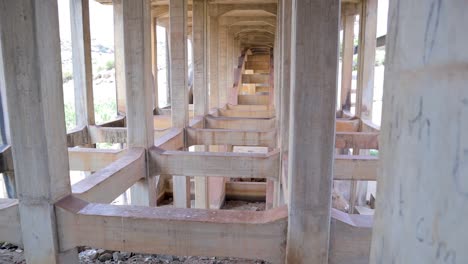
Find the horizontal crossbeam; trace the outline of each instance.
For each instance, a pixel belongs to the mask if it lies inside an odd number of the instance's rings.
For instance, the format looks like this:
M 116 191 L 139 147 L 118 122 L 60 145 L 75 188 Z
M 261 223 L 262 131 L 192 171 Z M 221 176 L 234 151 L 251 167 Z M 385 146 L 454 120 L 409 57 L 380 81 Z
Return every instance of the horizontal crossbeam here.
M 338 148 L 366 149 L 379 149 L 379 133 L 373 132 L 337 132 L 335 139 L 335 147 Z
M 225 145 L 248 146 L 263 146 L 272 148 L 276 148 L 276 133 L 274 130 L 266 131 L 252 131 L 240 130 L 226 129 L 228 130 L 220 129 L 201 129 L 187 128 L 188 145 Z
M 127 151 L 122 150 L 96 149 L 92 148 L 68 148 L 70 170 L 83 171 L 97 171 L 107 166 L 111 163 L 119 159 Z
M 142 148 L 129 148 L 121 158 L 110 164 L 106 167 L 94 173 L 90 176 L 73 185 L 72 190 L 73 195 L 87 201 L 101 203 L 107 203 L 111 202 L 129 188 L 140 179 L 146 177 L 145 154 L 145 150 Z
M 24 243 L 22 243 L 21 229 L 19 215 L 19 207 L 17 199 L 0 199 L 0 240 L 9 242 L 20 246 Z
M 379 161 L 377 157 L 369 156 L 358 156 L 340 155 L 336 155 L 334 165 L 334 180 L 353 180 L 372 181 L 376 181 L 377 179 Z
M 367 215 L 348 214 L 332 208 L 331 218 L 330 235 L 329 263 L 368 263 L 369 259 L 372 234 L 373 216 Z
M 225 117 L 216 117 L 209 115 L 205 117 L 207 128 L 218 129 L 239 129 L 237 128 L 245 129 L 258 130 L 262 131 L 274 129 L 276 124 L 275 118 L 247 118 Z
M 261 110 L 251 111 L 244 110 L 226 109 L 219 109 L 219 114 L 220 116 L 229 117 L 252 118 L 271 118 L 275 117 L 275 111 L 273 110 L 267 110 L 259 111 Z
M 152 254 L 166 254 L 188 256 L 216 256 L 239 257 L 254 259 L 261 259 L 277 263 L 284 259 L 284 245 L 286 241 L 287 215 L 287 208 L 283 207 L 262 212 L 248 211 L 212 210 L 169 208 L 157 208 L 133 206 L 121 206 L 102 204 L 91 204 L 73 197 L 68 197 L 58 203 L 56 212 L 60 245 L 63 252 L 80 245 L 87 245 L 92 247 Z
M 274 180 L 279 180 L 279 151 L 276 150 L 267 154 L 247 153 L 234 153 L 230 152 L 224 153 L 202 152 L 170 151 L 165 151 L 159 148 L 155 147 L 149 150 L 150 161 L 152 169 L 151 173 L 155 175 L 165 174 L 170 175 L 199 176 L 217 176 L 235 178 L 266 178 Z

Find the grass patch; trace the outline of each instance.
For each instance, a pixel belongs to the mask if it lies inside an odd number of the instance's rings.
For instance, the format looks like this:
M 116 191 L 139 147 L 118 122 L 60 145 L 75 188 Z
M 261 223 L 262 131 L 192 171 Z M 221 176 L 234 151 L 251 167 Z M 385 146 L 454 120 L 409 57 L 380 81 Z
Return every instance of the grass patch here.
M 97 124 L 107 122 L 116 118 L 116 101 L 101 101 L 94 104 L 95 111 L 95 120 Z M 76 127 L 76 121 L 75 110 L 73 102 L 69 102 L 64 104 L 65 116 L 66 127 L 68 131 Z

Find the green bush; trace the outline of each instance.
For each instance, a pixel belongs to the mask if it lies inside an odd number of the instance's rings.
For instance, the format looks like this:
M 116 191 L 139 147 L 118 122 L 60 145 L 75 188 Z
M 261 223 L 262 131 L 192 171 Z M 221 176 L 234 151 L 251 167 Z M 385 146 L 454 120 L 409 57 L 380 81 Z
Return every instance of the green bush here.
M 110 60 L 106 62 L 105 69 L 108 70 L 114 69 L 115 65 L 115 64 L 114 60 Z
M 352 69 L 353 71 L 357 71 L 358 69 L 358 57 L 359 56 L 355 55 L 353 57 L 353 65 Z
M 95 103 L 95 120 L 98 124 L 112 120 L 116 118 L 116 101 L 105 101 L 103 102 L 99 102 Z M 71 101 L 71 103 L 65 103 L 64 105 L 65 115 L 65 119 L 67 131 L 72 129 L 76 127 L 76 119 L 74 105 Z
M 73 79 L 73 75 L 72 73 L 67 71 L 68 72 L 64 72 L 62 78 L 63 76 L 63 83 L 65 83 Z
M 76 119 L 74 105 L 73 103 L 65 103 L 64 106 L 65 113 L 65 117 L 66 127 L 67 131 L 76 127 Z
M 117 112 L 116 102 L 114 101 L 97 101 L 99 102 L 95 102 L 94 109 L 95 107 L 95 120 L 98 124 L 112 120 L 116 118 Z

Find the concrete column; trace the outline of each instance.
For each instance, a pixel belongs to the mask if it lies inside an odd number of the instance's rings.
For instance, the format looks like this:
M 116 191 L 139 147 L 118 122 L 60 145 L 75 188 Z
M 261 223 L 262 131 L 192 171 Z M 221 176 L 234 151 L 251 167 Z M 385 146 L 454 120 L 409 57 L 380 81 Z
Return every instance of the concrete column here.
M 231 78 L 232 68 L 232 55 L 231 36 L 232 36 L 230 31 L 228 27 L 227 33 L 226 52 L 226 70 L 225 68 L 226 76 L 226 104 L 228 101 L 228 96 L 230 89 L 232 86 Z
M 282 76 L 282 70 L 281 70 L 283 66 L 281 62 L 282 58 L 282 37 L 283 33 L 282 26 L 282 13 L 284 2 L 283 0 L 278 1 L 277 17 L 277 21 L 275 38 L 274 47 L 273 51 L 274 51 L 273 63 L 274 71 L 273 81 L 274 85 L 273 89 L 270 88 L 270 92 L 273 90 L 273 94 L 270 94 L 270 98 L 273 97 L 270 103 L 274 104 L 276 117 L 276 124 L 277 134 L 280 135 L 280 131 L 281 111 L 282 107 L 280 97 L 280 93 L 282 88 L 281 84 Z M 280 202 L 280 198 L 281 186 L 280 181 L 273 181 L 273 201 L 272 206 L 277 207 Z
M 225 201 L 226 182 L 226 178 L 222 177 L 208 177 L 209 193 L 209 209 L 221 209 Z M 233 145 L 219 145 L 217 146 L 209 146 L 208 150 L 211 152 L 233 152 Z
M 207 44 L 208 46 L 207 37 L 207 4 L 206 0 L 195 0 L 193 6 L 192 28 L 193 30 L 193 40 L 192 47 L 193 45 L 194 68 L 194 107 L 195 115 L 206 115 L 208 112 L 208 98 L 207 75 Z
M 228 30 L 228 54 L 227 54 L 229 61 L 228 59 L 227 72 L 227 100 L 229 100 L 229 96 L 231 93 L 233 87 L 234 79 L 234 69 L 237 65 L 237 57 L 236 59 L 234 55 L 235 47 L 234 34 Z
M 282 55 L 282 33 L 283 35 L 282 28 L 282 11 L 283 1 L 281 0 L 278 3 L 277 16 L 276 27 L 276 31 L 274 43 L 273 55 L 274 79 L 274 84 L 273 91 L 274 89 L 273 95 L 273 100 L 271 103 L 275 106 L 276 112 L 276 117 L 280 117 L 281 111 L 281 106 L 279 98 L 279 94 L 281 87 L 280 85 L 282 76 L 281 73 L 282 64 L 280 63 Z M 280 118 L 277 119 L 279 123 Z
M 124 70 L 125 74 L 124 79 L 126 90 L 127 120 L 127 141 L 128 147 L 139 147 L 148 148 L 154 145 L 153 109 L 153 92 L 151 66 L 151 23 L 150 0 L 134 0 L 130 1 L 120 0 L 114 0 L 114 10 L 119 10 L 120 12 L 117 17 L 123 19 L 119 23 L 123 24 L 122 30 L 119 34 L 124 36 L 122 41 L 123 51 Z M 156 191 L 155 193 L 156 181 L 154 175 L 147 175 L 147 178 L 136 183 L 131 190 L 131 204 L 136 205 L 156 206 Z
M 374 83 L 375 53 L 375 39 L 377 24 L 377 2 L 370 1 L 365 4 L 362 10 L 368 10 L 367 5 L 372 5 L 374 12 L 367 17 L 371 20 L 361 21 L 360 27 L 366 30 L 370 34 L 365 34 L 361 34 L 359 48 L 364 47 L 358 51 L 362 57 L 359 57 L 358 81 L 356 97 L 356 115 L 366 119 L 372 120 L 372 112 Z M 351 104 L 352 67 L 354 51 L 354 26 L 355 16 L 345 16 L 343 23 L 343 53 L 342 76 L 341 99 L 342 110 L 350 112 Z M 366 205 L 368 181 L 351 181 L 350 188 L 350 213 L 355 213 L 355 206 Z M 370 155 L 368 150 L 362 150 L 354 148 L 352 151 L 353 155 Z M 370 38 L 374 35 L 373 40 L 367 41 L 366 37 Z M 365 109 L 370 109 L 369 111 L 360 113 Z M 361 81 L 368 80 L 366 85 Z M 368 22 L 375 23 L 369 26 Z M 369 47 L 365 48 L 366 42 Z
M 207 44 L 208 46 L 207 37 L 207 21 L 208 17 L 207 10 L 208 6 L 206 0 L 193 0 L 192 31 L 193 39 L 192 48 L 193 46 L 194 69 L 194 84 L 193 89 L 194 107 L 195 115 L 205 116 L 208 112 L 208 97 L 207 72 Z M 207 177 L 195 177 L 195 208 L 209 208 L 208 191 L 208 182 Z
M 378 0 L 363 0 L 360 18 L 360 37 L 359 35 L 358 74 L 356 100 L 356 109 L 355 114 L 363 119 L 372 120 L 373 97 L 374 89 L 375 50 L 376 46 L 377 18 L 377 10 Z M 367 190 L 367 182 L 353 182 L 351 186 L 351 205 L 350 203 L 351 212 L 354 212 L 354 205 L 361 205 L 365 203 Z M 368 150 L 356 150 L 353 151 L 354 154 L 368 155 Z
M 6 88 L 4 85 L 0 85 L 0 148 L 2 149 L 7 147 L 11 142 L 9 121 L 7 104 L 6 99 Z M 16 187 L 14 172 L 10 171 L 11 172 L 3 172 L 3 178 L 5 186 L 5 197 L 10 198 L 17 198 Z M 1 51 L 0 53 L 0 62 L 1 60 Z M 2 72 L 0 76 L 1 77 Z
M 71 194 L 65 124 L 64 117 L 61 60 L 57 1 L 39 1 L 18 0 L 0 2 L 0 82 L 0 87 L 5 87 L 11 132 L 11 140 L 19 203 L 20 222 L 25 256 L 27 263 L 79 263 L 76 249 L 61 253 L 59 249 L 54 203 Z
M 377 12 L 378 0 L 366 0 L 362 2 L 362 8 L 360 16 L 360 26 L 358 68 L 357 92 L 356 97 L 356 115 L 364 119 L 372 120 L 373 93 L 374 87 L 375 50 L 376 48 L 377 16 Z
M 126 111 L 126 94 L 125 79 L 124 56 L 124 41 L 123 28 L 124 26 L 122 14 L 123 14 L 121 0 L 117 0 L 113 2 L 114 28 L 114 44 L 115 66 L 116 95 L 117 107 L 117 112 L 120 114 L 125 115 Z
M 189 99 L 188 99 L 187 70 L 187 0 L 172 0 L 169 5 L 170 13 L 170 63 L 171 73 L 170 72 L 171 87 L 172 127 L 186 128 L 189 122 L 188 109 Z M 190 178 L 183 176 L 173 176 L 173 182 L 174 206 L 182 208 L 190 208 Z
M 166 44 L 166 58 L 165 56 L 166 62 L 166 79 L 167 77 L 166 98 L 167 104 L 170 105 L 171 103 L 171 84 L 170 73 L 171 69 L 170 64 L 170 42 L 169 44 L 170 32 L 169 25 L 167 25 L 165 26 L 166 32 L 166 40 L 165 38 Z
M 413 1 L 390 1 L 387 39 L 383 110 L 379 176 L 378 177 L 378 195 L 373 230 L 370 263 L 468 263 L 468 223 L 465 219 L 468 215 L 468 141 L 466 135 L 468 128 L 468 77 L 467 73 L 468 53 L 462 52 L 468 45 L 466 30 L 468 23 L 468 4 L 464 1 L 434 1 L 417 0 Z
M 217 5 L 213 4 L 209 4 L 209 32 L 208 30 L 209 37 L 209 83 L 209 97 L 210 95 L 209 106 L 210 108 L 219 107 L 219 100 L 218 77 L 218 24 L 218 19 L 216 15 L 217 11 Z
M 10 141 L 10 130 L 8 112 L 6 97 L 6 89 L 4 85 L 0 86 L 0 139 L 0 144 L 3 145 L 8 145 Z M 0 51 L 0 57 L 1 55 L 1 49 Z M 2 74 L 1 71 L 0 74 Z
M 234 82 L 234 69 L 238 68 L 237 67 L 238 62 L 236 44 L 235 36 L 232 32 L 230 36 L 231 38 L 231 46 L 232 48 L 230 50 L 231 52 L 229 56 L 231 57 L 230 72 L 230 82 L 229 89 L 232 89 Z
M 351 97 L 352 79 L 354 47 L 354 31 L 355 15 L 345 15 L 342 22 L 343 24 L 343 33 L 342 56 L 341 93 L 341 98 L 340 102 L 341 106 L 341 110 L 350 111 L 351 105 Z
M 281 44 L 282 53 L 280 63 L 282 67 L 280 83 L 281 87 L 280 92 L 280 106 L 281 104 L 279 119 L 280 117 L 279 128 L 280 134 L 279 141 L 280 139 L 279 145 L 281 149 L 281 171 L 280 175 L 284 175 L 287 176 L 287 172 L 289 141 L 290 94 L 291 86 L 291 38 L 292 6 L 292 0 L 283 0 L 282 14 L 281 18 L 282 30 Z M 289 198 L 285 192 L 284 196 L 285 200 Z M 288 183 L 283 182 L 283 186 Z
M 227 78 L 226 80 L 227 74 L 227 45 L 228 31 L 227 26 L 220 25 L 218 28 L 218 70 L 219 68 L 218 75 L 219 103 L 219 107 L 223 107 L 227 102 Z
M 337 84 L 340 0 L 293 0 L 292 25 L 291 99 L 289 155 L 288 172 L 289 203 L 288 208 L 289 212 L 287 242 L 287 263 L 328 263 L 328 257 L 333 169 L 335 122 L 335 112 Z
M 157 49 L 157 18 L 153 17 L 152 16 L 151 23 L 151 41 L 152 59 L 152 63 L 153 85 L 153 108 L 156 115 L 159 107 L 159 102 L 158 104 L 159 99 L 158 88 L 158 73 L 157 58 L 158 54 Z
M 89 0 L 70 0 L 70 12 L 72 44 L 73 76 L 74 84 L 75 108 L 76 124 L 78 127 L 95 124 L 93 93 L 93 84 L 91 50 L 90 28 L 89 21 Z

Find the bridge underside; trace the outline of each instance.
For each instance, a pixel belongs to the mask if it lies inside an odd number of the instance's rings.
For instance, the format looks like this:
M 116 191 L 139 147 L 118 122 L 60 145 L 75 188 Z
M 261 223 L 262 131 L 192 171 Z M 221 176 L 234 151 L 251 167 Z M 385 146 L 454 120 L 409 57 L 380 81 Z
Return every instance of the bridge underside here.
M 433 22 L 434 5 L 422 0 L 390 4 L 382 132 L 372 121 L 378 0 L 190 0 L 97 0 L 103 4 L 113 4 L 118 118 L 103 124 L 96 124 L 94 116 L 89 11 L 89 0 L 70 0 L 73 64 L 77 129 L 65 132 L 57 2 L 19 0 L 0 3 L 0 84 L 6 131 L 0 153 L 0 170 L 10 182 L 9 199 L 0 199 L 0 240 L 24 246 L 27 263 L 77 263 L 77 246 L 88 246 L 122 251 L 189 256 L 222 256 L 264 260 L 275 263 L 431 263 L 439 258 L 456 263 L 467 261 L 465 228 L 454 234 L 450 226 L 467 226 L 461 219 L 466 215 L 463 144 L 468 93 L 464 71 L 468 58 L 445 52 L 463 48 L 467 43 L 465 36 L 451 42 L 446 32 L 460 31 L 460 21 L 466 21 L 467 4 L 459 2 L 446 3 Z M 169 107 L 161 107 L 158 103 L 163 87 L 158 87 L 158 25 L 166 29 Z M 266 211 L 221 210 L 226 199 L 252 200 L 266 202 Z M 375 224 L 373 215 L 375 192 L 368 199 L 367 183 L 379 180 L 379 187 Z M 89 176 L 71 186 L 69 170 L 88 172 Z M 357 88 L 352 88 L 353 58 L 357 50 Z M 414 12 L 428 19 L 429 27 L 410 20 Z M 111 203 L 125 192 L 130 194 L 128 204 L 116 205 Z M 118 150 L 96 148 L 101 143 L 120 143 Z M 187 39 L 192 43 L 193 64 L 188 66 Z M 160 207 L 161 201 L 173 196 L 173 206 Z M 441 176 L 451 174 L 455 185 Z M 359 35 L 353 34 L 359 16 Z M 456 118 L 448 123 L 442 116 Z M 336 81 L 340 70 L 341 82 Z

